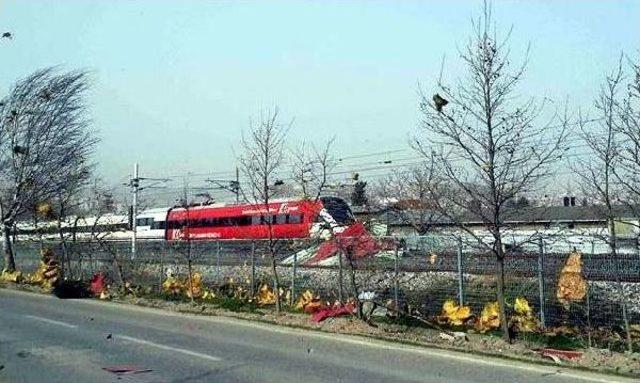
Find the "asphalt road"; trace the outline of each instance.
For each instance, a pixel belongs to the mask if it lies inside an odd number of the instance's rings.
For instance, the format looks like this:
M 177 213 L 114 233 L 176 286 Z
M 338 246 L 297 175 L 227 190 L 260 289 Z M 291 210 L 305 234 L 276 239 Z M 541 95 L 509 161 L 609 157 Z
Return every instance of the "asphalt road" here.
M 0 367 L 0 382 L 217 382 L 368 382 L 521 382 L 632 382 L 628 380 L 551 367 L 531 365 L 458 353 L 416 348 L 393 343 L 365 340 L 353 337 L 304 331 L 223 318 L 193 316 L 88 300 L 62 300 L 52 297 L 0 289 Z M 132 365 L 152 371 L 119 376 L 102 368 L 120 365 Z

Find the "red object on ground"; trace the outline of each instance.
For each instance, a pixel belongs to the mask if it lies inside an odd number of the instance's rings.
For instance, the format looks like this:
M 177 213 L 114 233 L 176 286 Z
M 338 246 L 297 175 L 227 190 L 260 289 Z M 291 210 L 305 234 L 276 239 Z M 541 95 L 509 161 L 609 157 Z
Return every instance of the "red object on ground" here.
M 540 351 L 541 355 L 550 357 L 554 356 L 566 360 L 572 360 L 579 359 L 584 353 L 577 351 L 560 350 L 549 348 L 545 348 Z
M 346 304 L 344 305 L 337 305 L 325 307 L 320 309 L 313 314 L 311 320 L 317 323 L 323 321 L 328 318 L 332 317 L 336 317 L 346 315 L 352 315 L 355 309 L 354 304 Z
M 105 290 L 105 275 L 101 272 L 94 274 L 91 279 L 90 284 L 89 290 L 93 295 L 98 296 Z
M 307 261 L 307 265 L 312 265 L 331 257 L 337 254 L 339 250 L 346 251 L 350 249 L 352 252 L 353 259 L 360 259 L 379 252 L 382 248 L 378 243 L 367 231 L 364 225 L 360 222 L 356 222 L 348 227 L 343 231 L 335 235 L 332 239 L 321 244 L 316 255 Z
M 103 367 L 103 370 L 105 370 L 119 375 L 132 374 L 148 372 L 153 371 L 150 369 L 143 369 L 133 365 L 115 365 L 117 366 Z

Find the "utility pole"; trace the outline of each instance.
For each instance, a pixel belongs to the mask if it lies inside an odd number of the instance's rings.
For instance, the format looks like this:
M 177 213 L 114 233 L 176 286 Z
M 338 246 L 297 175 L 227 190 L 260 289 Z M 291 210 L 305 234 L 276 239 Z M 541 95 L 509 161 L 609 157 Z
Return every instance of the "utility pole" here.
M 131 181 L 132 193 L 132 232 L 131 255 L 131 259 L 135 259 L 136 253 L 137 229 L 137 222 L 136 218 L 137 214 L 137 200 L 139 188 L 139 170 L 138 163 L 134 163 L 134 170 L 133 177 Z
M 131 253 L 131 259 L 135 259 L 136 255 L 137 233 L 137 221 L 136 219 L 138 207 L 138 195 L 140 191 L 154 188 L 158 188 L 158 184 L 170 181 L 170 179 L 143 178 L 139 176 L 139 168 L 138 163 L 134 163 L 133 177 L 130 179 L 129 183 L 123 185 L 131 187 L 132 196 L 131 217 L 132 220 L 131 225 L 132 232 Z M 140 188 L 140 183 L 144 181 L 145 182 L 153 181 L 152 183 Z

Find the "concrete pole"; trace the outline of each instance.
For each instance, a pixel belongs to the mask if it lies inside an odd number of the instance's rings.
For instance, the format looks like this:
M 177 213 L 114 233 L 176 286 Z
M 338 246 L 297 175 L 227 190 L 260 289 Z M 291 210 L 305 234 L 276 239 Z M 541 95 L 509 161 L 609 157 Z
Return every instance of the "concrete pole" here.
M 539 238 L 538 264 L 538 270 L 539 292 L 540 318 L 540 323 L 542 328 L 546 328 L 545 313 L 545 293 L 544 270 L 544 245 L 543 238 Z
M 463 268 L 464 270 L 463 263 L 463 248 L 462 239 L 458 238 L 457 260 L 458 276 L 458 291 L 459 305 L 463 307 L 464 301 L 464 281 Z
M 136 255 L 137 229 L 137 222 L 136 218 L 137 214 L 137 201 L 139 186 L 139 170 L 138 163 L 134 163 L 134 169 L 133 178 L 131 183 L 132 189 L 132 231 L 131 254 L 131 259 L 135 259 Z

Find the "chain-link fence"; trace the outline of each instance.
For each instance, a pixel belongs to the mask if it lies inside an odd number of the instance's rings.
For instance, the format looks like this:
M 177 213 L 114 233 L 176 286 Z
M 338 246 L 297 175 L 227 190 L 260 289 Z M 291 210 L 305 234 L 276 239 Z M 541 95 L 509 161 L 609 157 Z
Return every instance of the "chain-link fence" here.
M 266 241 L 191 241 L 170 242 L 159 240 L 138 241 L 134 257 L 130 242 L 109 241 L 66 243 L 64 247 L 57 243 L 15 243 L 17 267 L 24 272 L 33 272 L 38 266 L 38 254 L 42 247 L 53 247 L 57 255 L 68 254 L 61 257 L 67 277 L 87 279 L 97 272 L 104 272 L 116 285 L 125 281 L 159 291 L 168 275 L 185 276 L 189 265 L 202 276 L 204 286 L 214 288 L 232 280 L 249 291 L 256 292 L 260 285 L 272 282 L 271 253 L 275 255 L 280 284 L 289 290 L 294 299 L 301 292 L 308 289 L 328 300 L 344 300 L 364 291 L 374 291 L 381 302 L 390 302 L 395 307 L 419 313 L 427 317 L 440 314 L 444 300 L 452 299 L 471 308 L 474 313 L 479 313 L 486 304 L 496 300 L 496 280 L 497 261 L 492 253 L 473 246 L 458 238 L 442 235 L 418 237 L 378 237 L 374 239 L 376 246 L 365 252 L 358 252 L 359 243 L 351 242 L 344 246 L 329 246 L 331 241 L 311 240 L 280 240 L 270 243 Z M 635 240 L 619 247 L 616 257 L 594 244 L 600 239 L 586 237 L 579 246 L 569 243 L 565 252 L 548 251 L 559 248 L 560 238 L 540 238 L 524 246 L 509 249 L 504 260 L 506 300 L 511 306 L 517 297 L 525 297 L 544 327 L 569 326 L 597 331 L 621 332 L 625 325 L 623 311 L 631 324 L 640 324 L 640 257 Z M 569 302 L 558 299 L 558 282 L 574 247 L 581 253 L 579 273 L 587 285 L 586 294 Z

